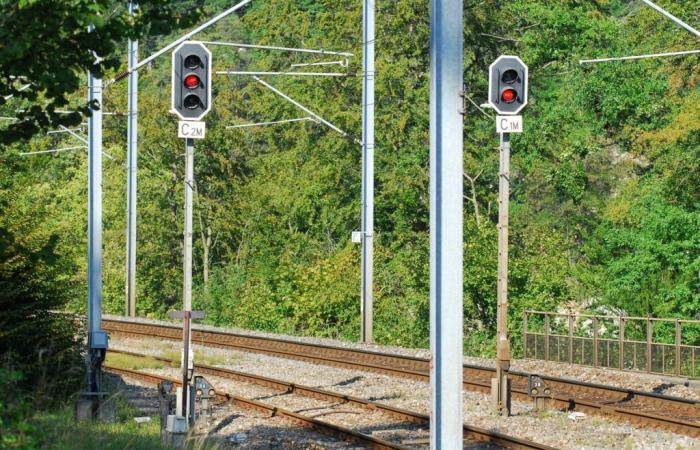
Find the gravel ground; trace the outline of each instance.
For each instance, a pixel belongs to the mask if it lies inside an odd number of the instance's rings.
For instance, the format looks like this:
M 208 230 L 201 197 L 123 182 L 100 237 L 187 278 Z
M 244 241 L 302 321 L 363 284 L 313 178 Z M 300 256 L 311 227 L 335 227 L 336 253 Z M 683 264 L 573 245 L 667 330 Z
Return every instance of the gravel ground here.
M 206 376 L 208 380 L 220 391 L 255 400 L 323 421 L 348 428 L 376 437 L 394 442 L 413 442 L 429 439 L 429 433 L 427 429 L 413 424 L 409 424 L 386 416 L 379 412 L 369 412 L 361 408 L 305 397 L 300 395 L 283 392 L 249 383 L 243 383 L 212 376 Z M 149 372 L 172 377 L 178 377 L 181 370 L 174 368 L 148 369 Z M 427 446 L 416 446 L 416 450 L 427 449 Z
M 216 408 L 211 426 L 198 426 L 198 432 L 205 434 L 216 441 L 219 449 L 265 450 L 269 449 L 292 450 L 364 449 L 364 446 L 354 445 L 334 438 L 301 428 L 294 424 L 280 417 L 273 417 L 245 409 L 229 406 Z
M 312 431 L 304 429 L 280 417 L 271 417 L 266 414 L 229 405 L 219 405 L 212 408 L 212 416 L 204 420 L 198 420 L 193 437 L 194 441 L 206 441 L 216 444 L 216 449 L 257 450 L 298 450 L 365 449 L 365 446 L 355 445 Z M 128 402 L 141 410 L 144 416 L 157 415 L 158 400 L 156 388 L 149 384 L 126 377 L 111 376 L 118 383 L 121 392 Z
M 511 370 L 572 379 L 624 388 L 658 393 L 682 398 L 700 400 L 700 391 L 683 385 L 671 382 L 668 378 L 651 374 L 627 372 L 611 369 L 597 368 L 536 360 L 512 360 Z M 426 349 L 415 349 L 391 346 L 384 346 L 373 344 L 365 344 L 322 338 L 291 336 L 260 332 L 235 328 L 230 328 L 201 325 L 194 325 L 195 329 L 230 332 L 259 336 L 278 338 L 307 343 L 321 344 L 351 349 L 368 350 L 424 358 L 430 358 L 430 351 Z M 495 361 L 491 359 L 464 356 L 464 363 L 488 367 L 495 367 Z M 135 318 L 128 321 L 173 325 L 172 322 Z M 104 317 L 113 320 L 124 320 L 125 317 L 106 315 Z
M 471 425 L 498 431 L 563 449 L 700 449 L 700 440 L 665 432 L 637 428 L 627 423 L 586 416 L 577 420 L 571 420 L 566 413 L 555 411 L 539 414 L 533 413 L 529 403 L 513 402 L 513 417 L 503 418 L 491 413 L 490 400 L 487 395 L 471 392 L 464 392 L 464 420 Z M 315 365 L 307 363 L 261 355 L 195 346 L 196 360 L 249 373 L 292 381 L 301 385 L 311 386 L 359 397 L 419 412 L 428 413 L 430 389 L 426 383 L 343 369 Z M 233 390 L 243 396 L 260 396 L 277 405 L 290 409 L 298 409 L 319 407 L 316 399 L 287 399 L 285 395 L 270 396 L 274 392 L 244 383 L 234 383 L 209 377 L 213 384 L 225 390 Z M 170 341 L 144 340 L 113 338 L 112 348 L 143 352 L 155 355 L 179 350 L 179 343 Z M 347 427 L 374 427 L 357 414 L 332 415 L 323 418 L 331 417 Z M 177 374 L 175 369 L 155 370 L 155 372 Z M 294 401 L 285 407 L 285 401 Z M 372 414 L 364 413 L 368 420 Z M 378 433 L 377 437 L 388 437 Z

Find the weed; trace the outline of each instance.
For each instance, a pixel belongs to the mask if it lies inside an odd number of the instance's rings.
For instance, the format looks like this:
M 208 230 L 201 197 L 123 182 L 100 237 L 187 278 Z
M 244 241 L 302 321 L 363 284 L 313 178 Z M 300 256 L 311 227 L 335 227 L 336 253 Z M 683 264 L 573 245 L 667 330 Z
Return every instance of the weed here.
M 106 362 L 109 365 L 120 368 L 136 370 L 147 369 L 161 369 L 167 365 L 163 362 L 151 357 L 140 357 L 116 353 L 107 353 Z

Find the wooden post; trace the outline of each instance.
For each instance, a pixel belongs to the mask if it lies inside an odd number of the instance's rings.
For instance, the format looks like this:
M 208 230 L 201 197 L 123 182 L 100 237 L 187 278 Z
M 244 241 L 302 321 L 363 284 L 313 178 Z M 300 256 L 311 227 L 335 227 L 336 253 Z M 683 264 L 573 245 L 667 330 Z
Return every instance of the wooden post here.
M 598 321 L 597 317 L 594 317 L 593 320 L 593 357 L 594 367 L 598 367 Z
M 189 412 L 188 409 L 188 403 L 191 395 L 190 391 L 192 388 L 191 383 L 194 367 L 190 365 L 191 325 L 191 321 L 204 318 L 205 314 L 204 311 L 196 311 L 185 310 L 181 311 L 172 311 L 168 313 L 169 317 L 176 319 L 180 318 L 183 319 L 183 348 L 181 370 L 182 368 L 182 380 L 181 401 L 178 407 L 177 416 L 186 417 L 189 424 L 194 425 L 194 405 L 189 405 Z
M 191 387 L 189 385 L 189 353 L 190 331 L 190 327 L 191 311 L 183 311 L 183 354 L 182 373 L 182 410 L 177 412 L 179 416 L 188 417 L 188 409 L 189 391 Z
M 550 336 L 550 327 L 549 314 L 546 314 L 545 317 L 544 332 L 545 336 L 544 343 L 544 359 L 548 361 L 549 359 L 549 354 L 550 344 L 549 340 Z
M 622 370 L 624 369 L 624 350 L 625 328 L 625 319 L 622 317 L 620 317 L 619 322 L 619 361 L 619 369 Z
M 662 352 L 662 369 L 661 373 L 665 373 L 665 345 L 662 344 L 661 346 Z
M 681 322 L 677 318 L 675 325 L 675 374 L 679 376 L 681 375 L 681 342 Z
M 527 358 L 527 345 L 528 323 L 528 313 L 524 311 L 523 318 L 523 358 Z
M 692 376 L 695 377 L 696 368 L 695 365 L 695 347 L 692 347 L 691 359 L 692 369 Z
M 652 344 L 653 324 L 651 320 L 647 318 L 646 342 L 646 357 L 647 359 L 646 364 L 646 368 L 647 372 L 652 372 L 652 363 L 651 359 L 652 355 Z
M 569 364 L 573 364 L 573 335 L 574 321 L 574 317 L 571 313 L 568 318 L 568 358 Z

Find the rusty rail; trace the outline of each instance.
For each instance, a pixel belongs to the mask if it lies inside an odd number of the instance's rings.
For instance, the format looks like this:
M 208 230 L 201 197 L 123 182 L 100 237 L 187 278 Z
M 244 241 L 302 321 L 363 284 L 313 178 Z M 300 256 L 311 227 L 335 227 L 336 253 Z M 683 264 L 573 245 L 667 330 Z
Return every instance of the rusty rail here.
M 277 379 L 237 371 L 230 369 L 195 363 L 195 370 L 199 373 L 211 375 L 230 380 L 250 383 L 288 393 L 298 394 L 305 397 L 345 404 L 365 409 L 369 411 L 378 411 L 388 416 L 407 422 L 429 426 L 429 418 L 428 414 L 423 414 L 364 399 L 317 388 L 305 386 Z M 488 442 L 504 448 L 520 450 L 529 449 L 552 450 L 552 447 L 515 437 L 464 424 L 463 429 L 465 439 L 469 441 Z M 110 353 L 116 353 L 145 358 L 152 358 L 171 365 L 175 362 L 171 359 L 133 352 L 116 350 L 110 350 Z
M 257 411 L 274 416 L 278 416 L 291 421 L 301 426 L 323 434 L 332 436 L 345 441 L 357 443 L 377 450 L 411 450 L 411 447 L 377 438 L 340 426 L 324 422 L 314 418 L 247 398 L 216 391 L 217 399 L 226 401 L 238 407 Z M 181 380 L 128 369 L 105 365 L 105 370 L 112 373 L 125 376 L 149 383 L 156 384 L 167 380 L 177 386 L 181 386 Z
M 661 428 L 695 437 L 700 437 L 700 402 L 647 392 L 601 385 L 560 378 L 540 376 L 552 389 L 552 402 L 559 408 L 615 417 L 657 428 Z M 200 328 L 194 330 L 193 342 L 203 345 L 269 355 L 331 366 L 378 373 L 429 382 L 429 359 L 420 358 L 333 346 L 324 346 L 280 338 L 262 337 L 240 333 L 206 330 Z M 179 340 L 179 327 L 175 325 L 135 322 L 124 319 L 108 319 L 103 321 L 103 327 L 112 333 Z M 493 368 L 464 364 L 464 389 L 489 393 L 491 380 L 496 372 Z M 513 386 L 513 395 L 516 399 L 527 400 L 527 373 L 509 371 Z

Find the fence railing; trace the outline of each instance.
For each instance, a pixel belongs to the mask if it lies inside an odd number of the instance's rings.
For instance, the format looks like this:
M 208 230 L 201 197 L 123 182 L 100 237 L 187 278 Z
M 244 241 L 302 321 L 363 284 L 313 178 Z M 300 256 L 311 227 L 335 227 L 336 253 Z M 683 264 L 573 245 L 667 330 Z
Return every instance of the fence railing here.
M 668 319 L 558 313 L 525 310 L 523 320 L 523 353 L 526 358 L 636 371 L 696 378 L 700 375 L 700 320 Z

